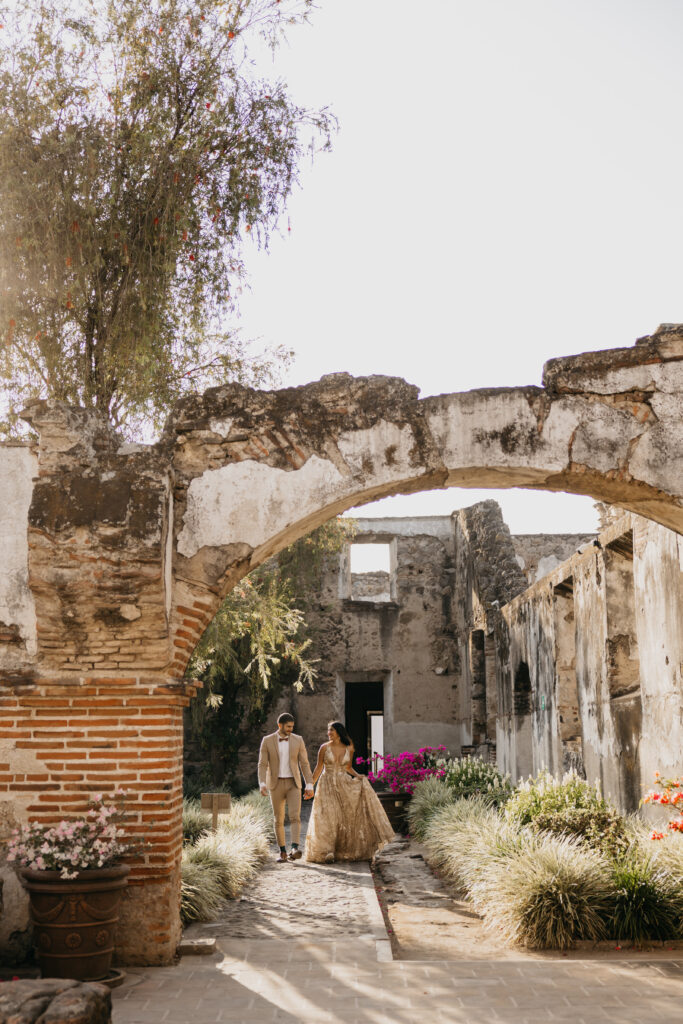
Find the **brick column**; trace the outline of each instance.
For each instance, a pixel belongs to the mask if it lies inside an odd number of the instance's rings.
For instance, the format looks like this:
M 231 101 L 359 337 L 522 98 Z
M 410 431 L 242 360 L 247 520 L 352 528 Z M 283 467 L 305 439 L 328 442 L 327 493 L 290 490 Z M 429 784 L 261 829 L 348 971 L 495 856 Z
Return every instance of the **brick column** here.
M 122 904 L 116 958 L 123 964 L 159 964 L 171 961 L 180 937 L 179 900 L 182 835 L 182 711 L 194 690 L 184 683 L 132 677 L 91 677 L 36 683 L 0 685 L 0 736 L 14 740 L 11 760 L 0 764 L 0 794 L 15 802 L 19 819 L 49 823 L 82 814 L 92 793 L 109 793 L 120 787 L 128 791 L 126 833 L 147 841 L 143 854 L 130 862 L 132 870 Z

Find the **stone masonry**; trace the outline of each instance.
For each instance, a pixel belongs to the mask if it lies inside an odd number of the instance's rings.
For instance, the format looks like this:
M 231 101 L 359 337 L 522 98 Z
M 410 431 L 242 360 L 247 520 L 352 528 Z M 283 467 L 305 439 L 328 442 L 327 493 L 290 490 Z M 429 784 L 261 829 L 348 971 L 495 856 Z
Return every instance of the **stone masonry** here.
M 89 794 L 123 784 L 132 792 L 132 829 L 151 840 L 131 874 L 117 946 L 124 962 L 169 962 L 179 938 L 178 894 L 181 833 L 182 711 L 194 689 L 184 675 L 190 652 L 224 596 L 240 577 L 295 539 L 344 509 L 393 493 L 448 486 L 519 486 L 581 493 L 623 507 L 672 530 L 683 531 L 683 436 L 680 413 L 683 384 L 683 330 L 668 324 L 633 347 L 550 361 L 541 387 L 487 390 L 419 399 L 417 389 L 396 378 L 331 376 L 301 388 L 262 393 L 231 384 L 178 402 L 157 445 L 126 445 L 95 413 L 37 400 L 24 413 L 38 437 L 36 444 L 0 446 L 0 475 L 4 496 L 0 528 L 5 556 L 0 573 L 0 819 L 5 829 L 29 818 L 47 822 L 82 811 Z M 26 929 L 25 905 L 12 872 L 5 871 L 0 941 L 11 961 Z

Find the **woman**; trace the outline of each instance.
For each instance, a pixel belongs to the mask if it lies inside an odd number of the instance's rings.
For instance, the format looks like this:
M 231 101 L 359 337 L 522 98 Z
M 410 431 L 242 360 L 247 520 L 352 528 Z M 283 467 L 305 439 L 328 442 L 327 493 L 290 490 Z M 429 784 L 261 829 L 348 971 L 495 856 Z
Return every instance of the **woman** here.
M 358 774 L 353 768 L 354 746 L 345 726 L 339 722 L 330 722 L 327 730 L 328 742 L 321 745 L 313 778 L 314 787 L 319 779 L 306 839 L 306 857 L 308 861 L 331 863 L 336 860 L 358 861 L 371 859 L 377 851 L 395 836 L 382 807 L 367 778 Z

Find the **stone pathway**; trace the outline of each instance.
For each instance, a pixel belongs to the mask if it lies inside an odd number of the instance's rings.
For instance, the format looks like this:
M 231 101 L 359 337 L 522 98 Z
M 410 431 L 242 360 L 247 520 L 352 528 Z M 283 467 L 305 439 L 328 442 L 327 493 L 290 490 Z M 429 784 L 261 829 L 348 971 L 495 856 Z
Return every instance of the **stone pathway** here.
M 291 864 L 268 864 L 248 893 L 229 907 L 220 921 L 188 928 L 188 937 L 216 937 L 215 955 L 183 957 L 174 967 L 129 970 L 125 985 L 113 991 L 115 1024 L 265 1024 L 269 1022 L 317 1024 L 438 1024 L 531 1024 L 540 1021 L 570 1021 L 574 1024 L 644 1024 L 652 1019 L 659 1024 L 679 1024 L 681 1016 L 683 960 L 613 961 L 421 961 L 393 960 L 368 864 L 309 865 L 302 861 Z

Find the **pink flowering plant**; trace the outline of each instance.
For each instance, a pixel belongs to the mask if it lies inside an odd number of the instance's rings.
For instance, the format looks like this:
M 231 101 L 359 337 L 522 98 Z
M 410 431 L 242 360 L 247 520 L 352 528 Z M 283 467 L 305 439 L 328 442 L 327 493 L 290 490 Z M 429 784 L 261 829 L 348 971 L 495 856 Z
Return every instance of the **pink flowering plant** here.
M 455 758 L 449 755 L 445 746 L 420 748 L 417 752 L 405 751 L 397 756 L 385 756 L 382 769 L 374 774 L 371 770 L 368 774 L 370 782 L 387 786 L 393 793 L 404 792 L 413 794 L 416 784 L 428 778 L 436 778 L 441 780 L 452 790 L 455 797 L 460 798 L 484 794 L 496 803 L 504 803 L 513 791 L 508 776 L 503 776 L 495 766 L 479 758 Z M 357 763 L 366 763 L 360 758 L 356 758 Z
M 657 771 L 655 775 L 655 787 L 643 796 L 643 803 L 650 803 L 671 809 L 675 815 L 669 821 L 667 826 L 670 831 L 683 834 L 683 775 L 677 778 L 665 778 Z M 651 840 L 661 840 L 665 838 L 665 833 L 655 828 L 651 834 Z
M 102 794 L 95 795 L 89 803 L 89 810 L 83 818 L 64 820 L 53 826 L 30 823 L 14 831 L 8 843 L 8 861 L 13 862 L 19 867 L 42 871 L 59 871 L 62 878 L 68 879 L 77 877 L 80 871 L 91 868 L 102 868 L 111 866 L 116 863 L 125 855 L 137 850 L 137 845 L 121 841 L 124 833 L 119 826 L 125 818 L 124 810 L 125 792 L 119 789 L 113 796 L 114 803 L 106 803 Z
M 437 747 L 422 747 L 417 753 L 408 751 L 394 756 L 384 756 L 382 769 L 376 772 L 368 771 L 369 782 L 386 786 L 393 792 L 403 792 L 412 793 L 417 782 L 432 776 L 442 777 L 449 756 L 444 746 Z M 370 763 L 361 758 L 355 758 L 358 764 Z

